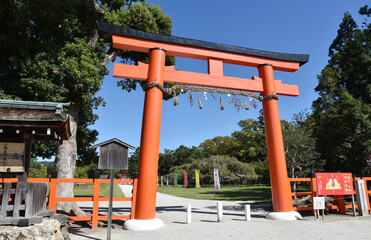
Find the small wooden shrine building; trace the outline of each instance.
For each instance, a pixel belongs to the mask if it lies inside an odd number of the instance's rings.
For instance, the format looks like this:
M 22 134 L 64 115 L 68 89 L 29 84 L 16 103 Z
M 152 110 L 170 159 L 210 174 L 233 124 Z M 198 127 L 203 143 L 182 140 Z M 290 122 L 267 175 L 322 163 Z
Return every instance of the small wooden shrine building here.
M 27 225 L 43 222 L 41 217 L 55 213 L 51 211 L 46 210 L 47 183 L 28 183 L 28 175 L 31 155 L 32 143 L 39 140 L 54 141 L 59 141 L 68 140 L 71 136 L 69 120 L 69 115 L 64 112 L 64 107 L 69 107 L 70 103 L 37 102 L 23 101 L 0 100 L 0 175 L 2 178 L 3 185 L 0 191 L 1 200 L 0 215 L 0 224 Z M 5 179 L 8 178 L 15 178 L 19 177 L 18 182 L 13 184 Z
M 69 116 L 64 111 L 64 107 L 69 107 L 69 103 L 38 102 L 22 101 L 0 100 L 0 173 L 15 173 L 28 172 L 32 143 L 39 140 L 54 141 L 59 141 L 61 144 L 63 140 L 69 140 L 71 133 L 70 134 Z

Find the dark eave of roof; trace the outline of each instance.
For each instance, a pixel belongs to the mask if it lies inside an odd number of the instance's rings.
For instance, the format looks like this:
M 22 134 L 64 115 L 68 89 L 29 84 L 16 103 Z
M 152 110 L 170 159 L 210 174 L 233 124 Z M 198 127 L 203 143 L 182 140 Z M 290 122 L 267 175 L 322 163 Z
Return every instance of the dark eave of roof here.
M 116 138 L 114 138 L 109 140 L 108 140 L 101 143 L 99 143 L 91 147 L 95 148 L 99 147 L 113 143 L 118 143 L 118 144 L 128 148 L 132 149 L 132 150 L 136 148 Z
M 61 141 L 69 139 L 71 135 L 70 126 L 70 119 L 68 114 L 64 113 L 64 107 L 69 107 L 70 103 L 40 102 L 22 101 L 0 100 L 0 138 L 5 138 L 13 136 L 14 130 L 29 132 L 34 132 L 33 135 L 34 139 L 43 140 L 57 140 Z M 54 132 L 59 136 L 52 136 Z M 49 130 L 50 134 L 47 134 L 48 128 Z
M 112 34 L 114 34 L 143 39 L 163 42 L 183 45 L 203 48 L 222 51 L 242 54 L 273 59 L 289 61 L 295 62 L 299 62 L 301 66 L 309 61 L 309 54 L 297 54 L 274 52 L 254 49 L 223 44 L 209 42 L 185 38 L 158 34 L 136 30 L 128 28 L 110 24 L 102 22 L 97 22 L 97 26 L 101 37 L 111 40 L 112 38 Z

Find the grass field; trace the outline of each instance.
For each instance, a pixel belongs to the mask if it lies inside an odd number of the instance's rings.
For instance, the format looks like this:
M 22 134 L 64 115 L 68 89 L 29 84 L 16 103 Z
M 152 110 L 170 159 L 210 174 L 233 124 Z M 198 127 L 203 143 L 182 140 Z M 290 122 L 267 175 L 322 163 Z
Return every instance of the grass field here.
M 77 197 L 89 197 L 93 196 L 94 189 L 94 185 L 92 184 L 87 184 L 87 188 L 83 183 L 82 185 L 78 185 L 74 187 L 74 196 Z M 109 184 L 102 183 L 101 185 L 100 183 L 100 191 L 99 193 L 100 197 L 109 197 Z M 114 184 L 114 189 L 113 196 L 116 197 L 124 197 L 124 195 L 121 190 L 119 186 L 116 184 Z
M 215 200 L 240 201 L 249 201 L 262 202 L 271 201 L 271 188 L 267 186 L 252 186 L 236 187 L 222 186 L 221 190 L 215 192 Z M 157 189 L 158 192 L 162 193 L 176 196 L 180 197 L 196 199 L 201 199 L 214 200 L 214 187 L 202 187 L 198 189 L 194 188 L 184 188 L 181 186 L 168 186 L 160 187 L 160 185 Z

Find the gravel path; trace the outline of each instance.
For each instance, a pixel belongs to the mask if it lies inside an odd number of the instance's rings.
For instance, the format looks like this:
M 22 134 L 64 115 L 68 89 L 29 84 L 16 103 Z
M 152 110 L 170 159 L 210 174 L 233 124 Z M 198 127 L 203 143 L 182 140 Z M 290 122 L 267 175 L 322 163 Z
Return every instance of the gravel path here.
M 249 202 L 233 202 L 223 201 L 223 222 L 217 222 L 216 213 L 216 201 L 188 199 L 157 193 L 157 200 L 156 217 L 164 221 L 165 227 L 157 230 L 144 232 L 132 232 L 123 230 L 121 226 L 117 225 L 112 231 L 111 239 L 160 239 L 162 240 L 179 239 L 283 239 L 287 240 L 294 239 L 358 239 L 371 239 L 371 216 L 367 217 L 353 217 L 349 215 L 335 215 L 337 214 L 326 215 L 326 220 L 318 220 L 311 216 L 304 217 L 302 221 L 285 221 L 269 220 L 264 218 L 267 212 L 264 204 L 251 204 L 252 220 L 249 222 L 244 221 L 244 217 L 243 206 Z M 105 227 L 94 230 L 87 228 L 70 228 L 70 236 L 72 240 L 89 239 L 106 239 L 107 229 Z M 123 202 L 114 204 L 114 213 L 128 212 L 131 206 L 127 203 Z M 186 205 L 192 204 L 192 224 L 186 224 Z M 129 185 L 120 185 L 127 197 L 131 193 L 131 189 Z M 91 208 L 85 203 L 81 207 Z M 102 209 L 108 205 L 101 204 Z

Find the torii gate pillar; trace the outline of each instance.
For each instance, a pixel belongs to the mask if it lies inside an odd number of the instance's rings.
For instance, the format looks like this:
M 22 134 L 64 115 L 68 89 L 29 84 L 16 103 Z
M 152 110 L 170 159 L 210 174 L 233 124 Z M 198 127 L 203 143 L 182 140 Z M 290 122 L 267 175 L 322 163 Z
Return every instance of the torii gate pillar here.
M 263 108 L 268 154 L 270 177 L 272 192 L 273 212 L 269 213 L 266 217 L 270 219 L 285 220 L 292 220 L 301 219 L 301 215 L 293 210 L 293 206 L 289 181 L 288 179 L 284 149 L 283 139 L 277 99 L 273 97 L 263 101 Z M 258 67 L 259 72 L 259 76 L 262 80 L 263 87 L 263 91 L 262 95 L 265 97 L 270 95 L 272 96 L 276 96 L 276 88 L 274 79 L 273 68 L 272 64 L 263 64 Z
M 160 228 L 164 226 L 162 220 L 155 218 L 156 206 L 157 178 L 160 134 L 161 120 L 162 104 L 163 94 L 161 90 L 155 87 L 146 90 L 144 103 L 142 127 L 141 138 L 139 164 L 139 171 L 137 191 L 137 196 L 135 209 L 136 209 L 134 219 L 125 222 L 124 227 L 126 229 L 134 231 L 141 230 L 152 230 Z M 160 48 L 151 48 L 149 54 L 149 63 L 147 84 L 156 83 L 163 85 L 164 81 L 164 76 L 165 60 L 166 54 L 164 49 Z

